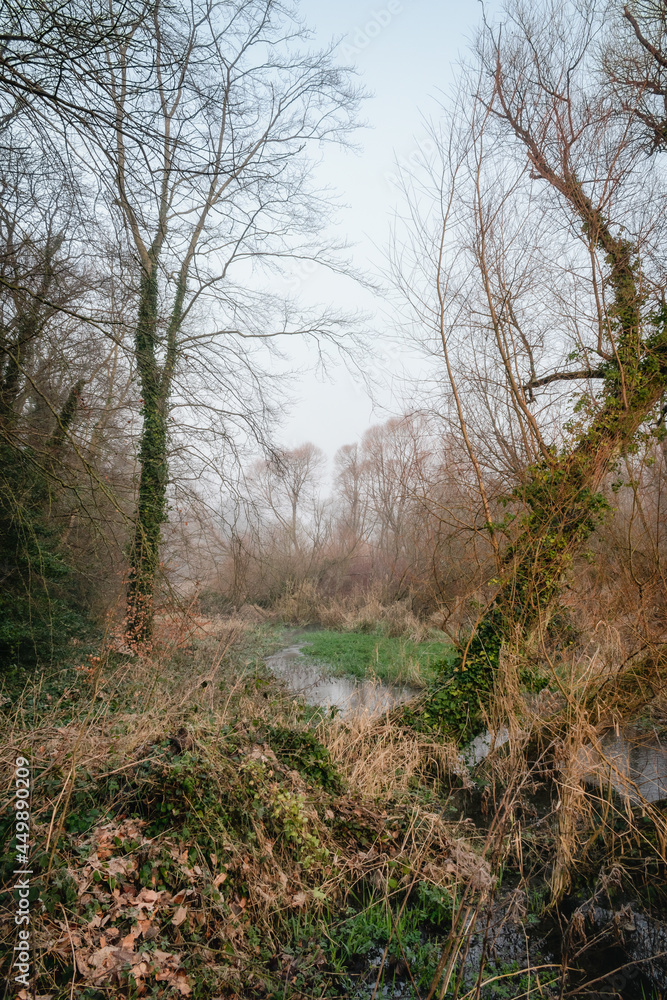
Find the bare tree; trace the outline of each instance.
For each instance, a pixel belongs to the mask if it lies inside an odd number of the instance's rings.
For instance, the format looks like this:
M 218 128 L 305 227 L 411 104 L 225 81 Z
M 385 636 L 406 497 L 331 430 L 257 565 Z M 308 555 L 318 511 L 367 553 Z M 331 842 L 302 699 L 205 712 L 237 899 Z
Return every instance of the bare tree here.
M 133 352 L 141 387 L 143 427 L 140 448 L 140 479 L 128 601 L 128 632 L 142 639 L 150 636 L 154 580 L 159 557 L 160 530 L 167 511 L 169 421 L 173 404 L 210 413 L 221 426 L 220 433 L 232 438 L 234 425 L 261 440 L 267 415 L 261 368 L 253 354 L 253 341 L 269 345 L 284 335 L 332 339 L 342 332 L 343 316 L 299 312 L 262 279 L 262 272 L 294 257 L 328 258 L 315 238 L 322 216 L 322 201 L 309 185 L 307 147 L 338 140 L 348 130 L 357 97 L 346 74 L 333 64 L 331 53 L 305 49 L 306 37 L 291 6 L 268 0 L 210 3 L 203 0 L 188 8 L 159 2 L 145 5 L 131 29 L 107 42 L 104 59 L 91 63 L 90 72 L 109 101 L 92 137 L 81 134 L 74 146 L 78 156 L 91 162 L 104 183 L 109 213 L 134 259 L 137 314 Z M 193 380 L 200 386 L 195 408 Z
M 71 0 L 51 5 L 35 0 L 4 0 L 0 17 L 0 134 L 20 123 L 29 122 L 29 132 L 23 136 L 26 146 L 39 135 L 47 147 L 53 147 L 67 127 L 90 129 L 103 120 L 108 110 L 94 78 L 89 75 L 90 60 L 96 61 L 109 42 L 119 42 L 141 16 L 142 4 L 126 0 L 111 5 L 100 0 Z
M 650 154 L 667 149 L 667 10 L 661 0 L 640 0 L 629 4 L 612 3 L 609 9 L 610 17 L 606 33 L 602 36 L 600 58 L 603 74 L 612 86 L 617 100 L 632 124 L 634 133 L 644 149 Z M 628 25 L 631 31 L 629 38 Z
M 285 449 L 277 450 L 270 460 L 257 462 L 248 482 L 255 540 L 254 549 L 255 558 L 272 580 L 271 587 L 274 594 L 286 586 L 302 582 L 315 570 L 330 534 L 329 503 L 320 496 L 321 479 L 325 458 L 321 450 L 310 442 L 291 450 Z
M 475 717 L 479 692 L 491 683 L 501 644 L 518 625 L 530 629 L 547 611 L 572 560 L 608 508 L 600 486 L 611 467 L 656 416 L 667 378 L 664 351 L 664 271 L 660 248 L 663 236 L 664 196 L 660 176 L 635 139 L 636 105 L 620 102 L 613 87 L 600 82 L 594 38 L 601 25 L 602 9 L 549 4 L 534 9 L 518 2 L 507 8 L 502 27 L 484 27 L 477 46 L 477 68 L 470 71 L 460 102 L 443 127 L 433 128 L 440 154 L 426 183 L 440 210 L 436 227 L 427 223 L 420 246 L 431 240 L 423 261 L 413 252 L 396 253 L 396 272 L 415 315 L 431 332 L 444 362 L 455 413 L 477 479 L 486 535 L 494 547 L 505 533 L 504 552 L 497 554 L 497 592 L 439 701 L 450 722 L 465 726 L 468 712 Z M 491 441 L 508 458 L 505 497 L 513 516 L 504 530 L 488 495 Z M 416 179 L 411 198 L 414 222 L 424 221 L 424 190 Z M 581 385 L 572 407 L 571 384 Z

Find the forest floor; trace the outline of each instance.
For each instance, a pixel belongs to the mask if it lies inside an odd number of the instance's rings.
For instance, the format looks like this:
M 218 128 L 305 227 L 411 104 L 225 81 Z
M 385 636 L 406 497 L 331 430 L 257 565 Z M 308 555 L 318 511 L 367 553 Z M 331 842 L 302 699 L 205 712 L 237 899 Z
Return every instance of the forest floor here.
M 458 748 L 438 734 L 404 724 L 399 712 L 341 717 L 306 703 L 266 666 L 268 656 L 294 641 L 294 629 L 221 618 L 200 622 L 187 634 L 164 625 L 160 647 L 144 658 L 121 648 L 73 649 L 69 664 L 7 691 L 1 718 L 2 762 L 9 790 L 15 759 L 23 755 L 31 765 L 31 921 L 35 996 L 57 1000 L 148 997 L 238 998 L 413 997 L 661 997 L 667 987 L 667 881 L 664 856 L 667 834 L 665 801 L 638 802 L 586 782 L 580 748 L 600 731 L 586 702 L 588 687 L 570 684 L 565 705 L 558 684 L 527 701 L 534 707 L 510 719 L 509 738 L 472 769 L 462 763 Z M 339 673 L 427 684 L 445 647 L 369 634 L 313 631 L 301 635 L 305 653 Z M 32 997 L 12 981 L 16 902 L 11 849 L 5 855 L 0 902 L 0 932 L 8 996 Z M 1 816 L 3 843 L 16 848 L 6 793 Z M 645 703 L 642 714 L 655 725 L 658 710 Z

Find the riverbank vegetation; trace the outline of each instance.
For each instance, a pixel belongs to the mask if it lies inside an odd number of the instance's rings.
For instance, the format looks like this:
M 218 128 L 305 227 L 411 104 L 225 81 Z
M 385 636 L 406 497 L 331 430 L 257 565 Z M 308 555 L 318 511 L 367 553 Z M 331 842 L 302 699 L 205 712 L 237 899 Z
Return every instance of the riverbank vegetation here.
M 415 642 L 407 638 L 384 636 L 371 633 L 351 632 L 342 633 L 327 630 L 310 632 L 303 636 L 301 648 L 308 658 L 326 664 L 328 674 L 332 676 L 349 676 L 360 679 L 372 676 L 389 683 L 399 683 L 422 686 L 435 679 L 442 664 L 453 651 L 450 645 L 441 641 L 429 641 Z
M 201 618 L 184 632 L 160 622 L 155 660 L 111 647 L 98 656 L 76 646 L 68 670 L 27 687 L 3 713 L 3 762 L 8 768 L 17 752 L 30 755 L 33 769 L 33 854 L 39 995 L 99 998 L 110 996 L 365 997 L 390 985 L 404 996 L 426 997 L 431 986 L 453 996 L 502 997 L 574 995 L 587 982 L 623 965 L 631 988 L 658 998 L 663 960 L 649 961 L 651 942 L 658 942 L 667 895 L 663 874 L 667 816 L 659 803 L 629 801 L 590 783 L 581 748 L 599 745 L 600 731 L 587 706 L 604 682 L 623 683 L 586 657 L 570 664 L 567 704 L 557 689 L 545 689 L 519 713 L 510 711 L 511 738 L 473 768 L 461 761 L 456 745 L 391 715 L 335 716 L 304 703 L 265 668 L 266 656 L 285 643 L 285 630 L 273 626 Z M 11 897 L 4 895 L 0 924 L 5 945 L 12 941 Z M 617 692 L 609 686 L 609 707 L 618 705 Z
M 354 271 L 326 227 L 330 196 L 315 181 L 313 156 L 349 138 L 362 92 L 334 48 L 313 48 L 295 6 L 268 1 L 6 3 L 0 17 L 0 691 L 2 877 L 0 909 L 1 972 L 11 981 L 15 927 L 13 761 L 26 757 L 31 765 L 31 984 L 19 1000 L 351 998 L 404 997 L 414 1000 L 585 996 L 659 999 L 667 988 L 666 755 L 667 709 L 666 446 L 667 380 L 665 122 L 667 31 L 664 3 L 507 3 L 496 19 L 483 20 L 454 94 L 438 104 L 410 173 L 405 173 L 384 288 L 397 332 L 420 345 L 426 369 L 399 414 L 327 458 L 313 443 L 282 447 L 277 422 L 296 386 L 282 344 L 312 344 L 316 366 L 336 356 L 369 377 L 374 366 L 360 319 L 284 291 L 302 262 L 352 280 Z M 271 670 L 267 657 L 294 642 L 326 674 L 419 690 L 384 713 L 314 703 Z

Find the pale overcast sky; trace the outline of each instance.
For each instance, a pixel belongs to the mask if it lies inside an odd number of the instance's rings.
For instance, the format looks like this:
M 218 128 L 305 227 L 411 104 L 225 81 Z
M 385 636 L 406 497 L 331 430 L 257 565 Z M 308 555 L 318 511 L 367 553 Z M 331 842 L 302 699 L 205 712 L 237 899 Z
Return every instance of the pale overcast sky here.
M 369 127 L 357 133 L 358 154 L 329 149 L 320 168 L 321 182 L 336 188 L 347 207 L 339 216 L 335 232 L 357 245 L 352 254 L 356 267 L 366 274 L 378 269 L 382 263 L 382 252 L 386 249 L 393 210 L 400 198 L 393 178 L 396 162 L 407 163 L 421 136 L 420 115 L 434 112 L 434 97 L 441 91 L 449 91 L 454 83 L 457 61 L 474 35 L 482 13 L 480 0 L 380 0 L 376 3 L 339 0 L 335 4 L 324 0 L 302 0 L 300 10 L 322 46 L 331 38 L 344 36 L 340 46 L 341 62 L 354 63 L 359 71 L 359 81 L 373 95 L 363 103 L 362 114 Z M 387 377 L 394 380 L 394 393 L 388 388 L 379 393 L 376 411 L 362 385 L 343 369 L 336 370 L 332 383 L 323 382 L 313 376 L 303 380 L 299 387 L 300 399 L 283 425 L 281 439 L 290 448 L 309 439 L 331 455 L 343 444 L 357 440 L 368 426 L 387 418 L 391 409 L 400 406 L 401 370 L 407 362 L 414 369 L 407 347 L 403 356 L 389 343 L 384 350 L 390 356 Z M 382 303 L 348 284 L 343 288 L 338 280 L 301 275 L 308 297 L 350 308 L 363 307 L 377 312 L 371 323 L 380 338 L 388 323 L 381 315 Z M 497 9 L 496 0 L 486 8 Z M 339 302 L 342 293 L 347 301 Z

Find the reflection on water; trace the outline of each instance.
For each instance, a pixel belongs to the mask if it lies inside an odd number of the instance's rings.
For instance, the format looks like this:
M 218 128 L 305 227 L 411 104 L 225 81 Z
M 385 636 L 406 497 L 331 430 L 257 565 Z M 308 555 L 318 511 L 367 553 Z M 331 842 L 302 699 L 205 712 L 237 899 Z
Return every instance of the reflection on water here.
M 661 738 L 656 731 L 642 732 L 628 728 L 610 730 L 603 735 L 596 747 L 589 745 L 582 747 L 576 758 L 576 768 L 582 781 L 604 788 L 612 787 L 617 793 L 635 804 L 642 801 L 653 802 L 667 798 L 667 739 Z M 509 738 L 508 730 L 504 727 L 497 733 L 486 732 L 476 737 L 461 753 L 460 760 L 469 767 L 473 767 L 487 756 L 494 749 L 506 743 Z
M 606 787 L 610 785 L 616 792 L 634 803 L 645 801 L 654 802 L 667 797 L 667 740 L 660 738 L 656 731 L 642 732 L 629 729 L 613 729 L 606 732 L 599 742 L 599 750 L 591 746 L 583 747 L 578 758 L 584 771 L 584 778 L 590 782 Z
M 498 748 L 508 742 L 509 738 L 509 733 L 506 727 L 501 727 L 498 733 L 494 733 L 489 730 L 475 737 L 464 749 L 460 755 L 459 759 L 469 767 L 473 767 L 488 756 L 491 751 Z
M 379 681 L 365 680 L 360 682 L 348 677 L 327 677 L 326 668 L 308 661 L 303 655 L 299 646 L 294 645 L 268 657 L 266 663 L 275 674 L 285 680 L 291 690 L 305 699 L 308 703 L 338 709 L 343 717 L 352 715 L 361 710 L 370 714 L 381 714 L 397 704 L 407 701 L 418 693 L 415 689 L 407 686 L 388 686 Z
M 583 780 L 606 787 L 610 785 L 618 793 L 635 803 L 642 801 L 654 802 L 667 797 L 667 739 L 661 739 L 655 731 L 644 733 L 629 729 L 623 730 L 609 730 L 601 739 L 597 749 L 590 745 L 582 748 L 577 758 Z M 291 691 L 305 699 L 310 704 L 339 709 L 343 717 L 351 716 L 360 710 L 376 716 L 420 693 L 410 686 L 389 686 L 378 681 L 366 680 L 360 682 L 350 677 L 332 677 L 327 675 L 326 667 L 312 663 L 303 654 L 299 645 L 293 645 L 268 657 L 266 663 L 275 674 L 285 680 Z M 506 743 L 510 736 L 503 727 L 498 733 L 487 732 L 476 737 L 462 752 L 459 759 L 468 767 L 473 767 L 487 756 L 490 751 Z

